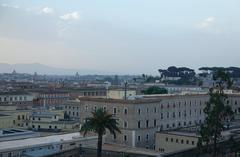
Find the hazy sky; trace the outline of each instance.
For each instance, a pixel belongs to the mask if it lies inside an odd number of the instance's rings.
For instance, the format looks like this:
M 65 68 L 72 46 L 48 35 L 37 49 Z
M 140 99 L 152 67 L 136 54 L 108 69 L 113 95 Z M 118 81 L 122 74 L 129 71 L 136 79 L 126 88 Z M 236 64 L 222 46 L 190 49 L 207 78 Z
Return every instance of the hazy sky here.
M 201 66 L 240 66 L 240 0 L 0 0 L 0 62 L 7 63 L 31 63 L 36 62 L 56 67 L 72 68 L 79 69 L 90 69 L 123 73 L 143 73 L 156 74 L 158 68 L 165 68 L 172 65 L 181 66 L 187 66 L 193 68 L 197 68 Z

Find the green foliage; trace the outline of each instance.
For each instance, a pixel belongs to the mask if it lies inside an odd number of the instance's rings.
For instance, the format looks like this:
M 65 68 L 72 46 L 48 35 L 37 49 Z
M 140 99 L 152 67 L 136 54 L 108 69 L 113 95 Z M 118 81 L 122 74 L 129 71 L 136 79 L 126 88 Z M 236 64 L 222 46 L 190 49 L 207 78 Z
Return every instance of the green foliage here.
M 98 146 L 97 157 L 101 157 L 102 147 L 102 136 L 107 132 L 105 131 L 109 130 L 109 132 L 115 136 L 116 136 L 116 132 L 122 133 L 118 127 L 118 123 L 116 119 L 114 118 L 112 114 L 110 114 L 106 111 L 101 108 L 93 112 L 92 113 L 92 117 L 86 119 L 86 121 L 83 125 L 80 131 L 84 133 L 84 137 L 88 132 L 93 132 L 98 134 Z
M 106 133 L 106 129 L 108 129 L 112 134 L 116 135 L 116 132 L 119 132 L 120 134 L 120 129 L 118 128 L 118 124 L 117 119 L 114 118 L 112 114 L 106 113 L 108 112 L 104 110 L 101 108 L 93 112 L 92 113 L 92 117 L 86 119 L 86 121 L 83 125 L 81 129 L 81 132 L 84 132 L 84 135 L 86 135 L 86 133 L 91 131 L 102 135 Z
M 150 87 L 144 91 L 142 92 L 145 94 L 167 94 L 168 92 L 165 88 L 161 88 L 156 86 L 151 86 L 153 87 Z
M 218 71 L 214 79 L 215 79 L 216 83 L 214 87 L 212 87 L 209 91 L 209 95 L 210 97 L 208 102 L 207 103 L 205 109 L 204 107 L 204 112 L 206 116 L 204 123 L 201 127 L 200 133 L 202 142 L 204 142 L 207 146 L 209 145 L 213 145 L 213 156 L 216 157 L 217 155 L 217 143 L 218 143 L 221 136 L 221 133 L 224 128 L 224 122 L 226 122 L 226 119 L 232 119 L 233 113 L 233 112 L 230 106 L 224 104 L 226 100 L 228 95 L 224 94 L 224 89 L 231 87 L 232 83 L 227 74 L 223 71 Z

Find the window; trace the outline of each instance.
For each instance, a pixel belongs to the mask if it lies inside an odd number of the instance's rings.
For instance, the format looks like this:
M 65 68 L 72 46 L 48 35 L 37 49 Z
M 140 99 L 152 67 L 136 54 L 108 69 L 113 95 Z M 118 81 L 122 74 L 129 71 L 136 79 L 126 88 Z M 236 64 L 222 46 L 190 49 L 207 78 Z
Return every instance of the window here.
M 173 138 L 171 138 L 171 142 L 173 142 Z
M 180 111 L 178 115 L 179 115 L 180 118 L 181 116 L 181 112 Z
M 175 118 L 175 112 L 173 112 L 173 118 Z
M 142 122 L 138 121 L 138 128 L 141 128 L 141 123 Z
M 40 121 L 41 119 L 39 116 L 38 120 Z
M 124 108 L 124 114 L 128 114 L 128 112 L 127 108 Z
M 169 128 L 169 124 L 167 124 L 167 128 Z
M 137 138 L 139 143 L 141 140 L 141 136 L 137 136 L 139 137 Z
M 10 151 L 8 154 L 8 157 L 12 157 L 12 153 Z
M 141 113 L 141 109 L 138 109 L 138 113 L 140 116 Z
M 168 141 L 168 137 L 167 136 L 165 140 L 166 140 L 167 143 Z
M 149 112 L 149 108 L 147 108 L 147 114 Z
M 161 119 L 163 119 L 163 113 L 161 113 Z
M 128 122 L 126 121 L 124 121 L 124 128 L 127 128 L 128 126 Z
M 113 109 L 113 114 L 115 115 L 117 112 L 117 108 L 115 106 Z
M 157 108 L 155 106 L 154 111 L 155 114 L 157 112 Z
M 85 110 L 87 111 L 88 110 L 88 106 L 85 106 Z
M 179 142 L 177 138 L 176 141 L 177 144 Z
M 149 125 L 149 120 L 146 120 L 146 126 L 148 129 Z
M 154 126 L 155 128 L 157 124 L 157 120 L 155 119 L 154 119 Z
M 116 134 L 113 135 L 113 140 L 116 140 Z
M 124 140 L 126 143 L 127 139 L 127 135 L 124 135 Z
M 189 141 L 187 139 L 186 144 L 189 144 Z
M 146 134 L 146 141 L 150 140 L 149 139 L 149 134 Z
M 192 145 L 196 144 L 194 143 L 196 142 L 192 141 Z
M 52 129 L 52 126 L 50 124 L 49 129 Z
M 185 143 L 184 142 L 183 138 L 181 141 L 181 144 Z
M 106 107 L 103 107 L 103 110 L 106 111 L 107 111 Z
M 53 127 L 56 129 L 57 129 L 57 126 Z
M 169 112 L 167 112 L 167 118 L 169 118 Z

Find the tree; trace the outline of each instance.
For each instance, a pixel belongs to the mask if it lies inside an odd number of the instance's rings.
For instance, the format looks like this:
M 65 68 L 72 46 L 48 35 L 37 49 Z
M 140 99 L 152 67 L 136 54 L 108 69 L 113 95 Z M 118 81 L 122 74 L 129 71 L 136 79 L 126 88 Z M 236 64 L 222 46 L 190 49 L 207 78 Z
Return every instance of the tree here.
M 114 118 L 112 114 L 110 114 L 106 111 L 101 108 L 93 112 L 92 113 L 92 117 L 86 119 L 86 121 L 83 125 L 80 131 L 84 133 L 84 137 L 88 132 L 93 132 L 98 134 L 98 142 L 97 157 L 101 157 L 102 155 L 102 140 L 103 136 L 106 132 L 107 130 L 111 131 L 109 132 L 115 136 L 116 136 L 116 132 L 121 133 L 120 129 L 118 128 L 118 124 L 117 119 Z
M 156 86 L 151 86 L 153 87 L 150 87 L 142 92 L 145 94 L 167 94 L 168 92 L 165 88 L 161 88 Z
M 225 71 L 221 70 L 219 70 L 214 77 L 215 83 L 214 87 L 210 88 L 209 93 L 210 98 L 206 105 L 205 109 L 204 107 L 204 112 L 206 116 L 206 118 L 204 122 L 205 123 L 201 125 L 200 136 L 201 134 L 201 141 L 209 148 L 208 146 L 211 145 L 213 146 L 213 152 L 212 157 L 216 157 L 218 152 L 218 145 L 217 145 L 220 139 L 222 130 L 224 129 L 224 123 L 229 120 L 232 119 L 233 113 L 232 109 L 229 105 L 225 105 L 225 101 L 227 100 L 227 96 L 224 92 L 224 89 L 229 88 L 231 87 L 232 83 L 232 82 L 228 75 Z

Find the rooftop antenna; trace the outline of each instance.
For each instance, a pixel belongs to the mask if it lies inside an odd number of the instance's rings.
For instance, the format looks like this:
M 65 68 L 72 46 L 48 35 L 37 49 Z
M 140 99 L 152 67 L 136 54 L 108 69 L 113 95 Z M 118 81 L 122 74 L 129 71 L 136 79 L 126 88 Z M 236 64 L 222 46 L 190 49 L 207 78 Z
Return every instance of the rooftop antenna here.
M 124 83 L 124 100 L 127 100 L 127 88 L 128 82 L 126 80 Z

